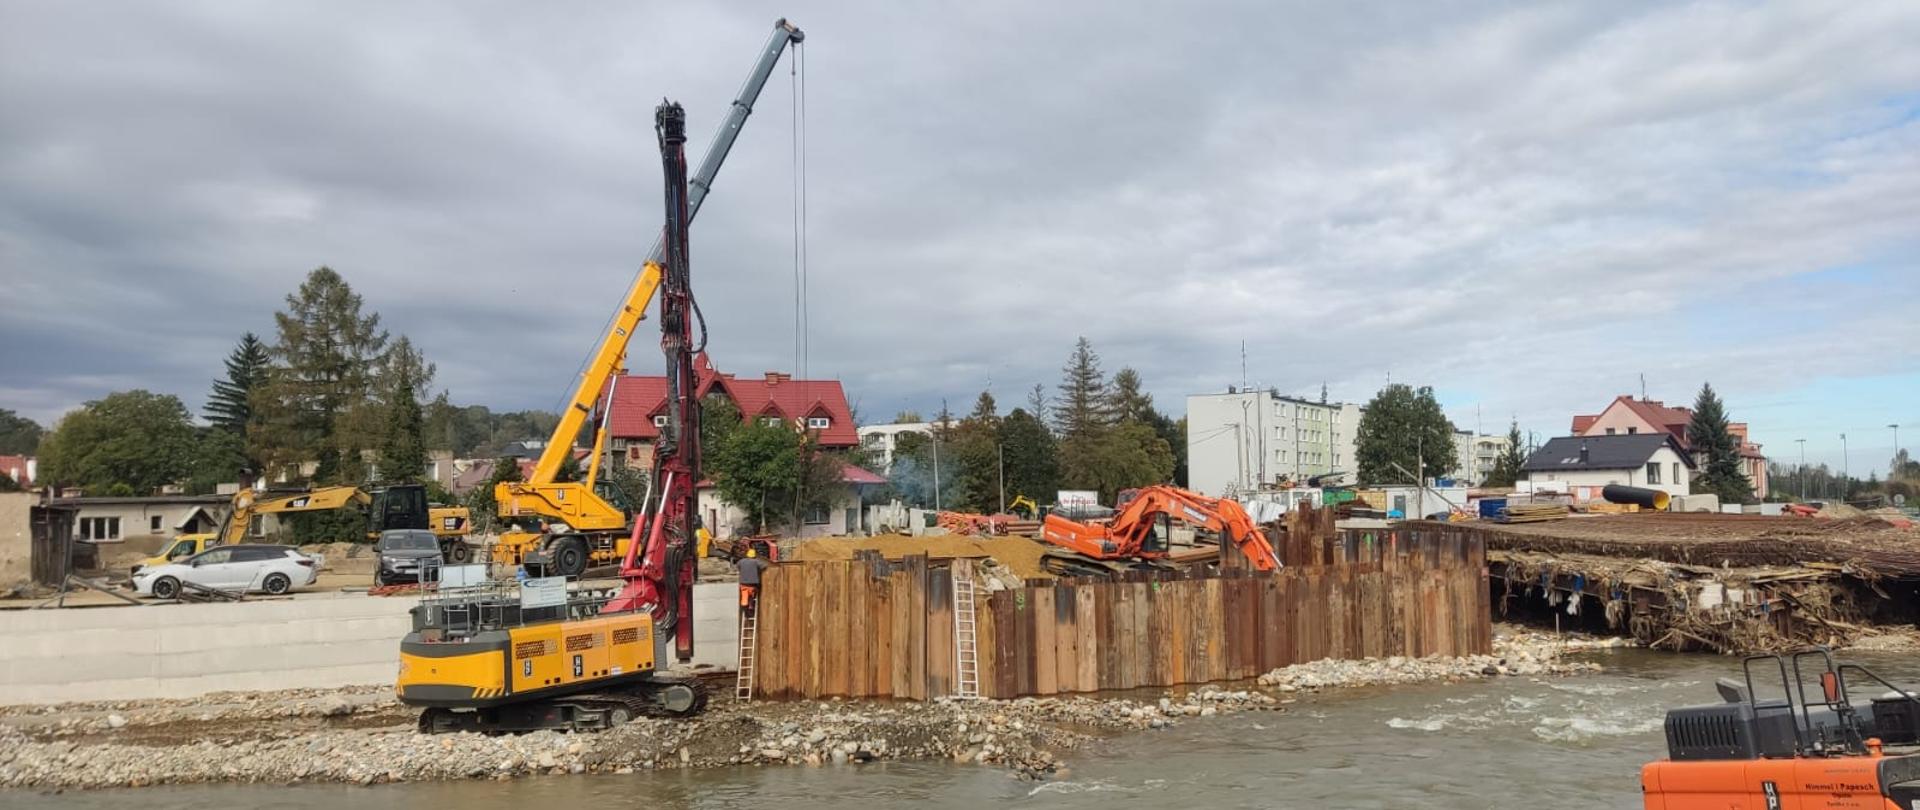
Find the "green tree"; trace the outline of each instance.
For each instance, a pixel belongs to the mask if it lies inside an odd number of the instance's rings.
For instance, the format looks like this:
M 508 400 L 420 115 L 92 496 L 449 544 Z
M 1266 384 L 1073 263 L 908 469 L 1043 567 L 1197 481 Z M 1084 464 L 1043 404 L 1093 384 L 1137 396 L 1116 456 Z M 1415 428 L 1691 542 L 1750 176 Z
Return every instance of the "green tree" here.
M 904 432 L 896 435 L 892 464 L 887 473 L 890 488 L 904 504 L 923 508 L 944 507 L 956 502 L 958 496 L 956 467 L 950 439 L 943 439 L 936 454 L 935 433 Z M 938 499 L 934 496 L 937 479 L 940 491 Z M 938 462 L 939 474 L 935 476 L 936 458 Z M 941 433 L 937 426 L 934 432 Z
M 917 423 L 923 421 L 922 417 L 917 410 L 908 409 L 897 412 L 893 420 L 892 424 L 904 424 Z
M 840 460 L 835 455 L 821 451 L 811 436 L 797 433 L 785 424 L 747 423 L 728 433 L 717 447 L 707 447 L 707 473 L 722 498 L 745 512 L 748 525 L 759 531 L 787 523 L 792 514 L 833 501 L 842 489 Z
M 1113 377 L 1111 410 L 1119 424 L 1135 423 L 1147 426 L 1171 454 L 1171 463 L 1162 471 L 1155 446 L 1150 444 L 1148 450 L 1153 459 L 1152 465 L 1145 469 L 1154 473 L 1150 479 L 1124 484 L 1119 488 L 1171 482 L 1184 486 L 1185 480 L 1186 452 L 1183 420 L 1177 421 L 1156 410 L 1151 395 L 1145 392 L 1139 374 L 1131 368 L 1123 368 Z
M 1054 409 L 1055 432 L 1058 437 L 1058 454 L 1062 485 L 1074 489 L 1101 489 L 1101 481 L 1110 477 L 1104 468 L 1108 460 L 1103 457 L 1107 436 L 1114 424 L 1106 378 L 1099 366 L 1099 359 L 1086 338 L 1080 337 L 1063 370 Z M 1102 491 L 1103 497 L 1110 497 L 1112 493 Z
M 265 383 L 270 361 L 268 348 L 255 334 L 247 332 L 225 360 L 226 377 L 214 381 L 208 398 L 203 408 L 203 416 L 210 424 L 244 437 L 252 424 L 252 402 L 258 389 Z
M 1729 420 L 1723 404 L 1709 384 L 1703 384 L 1694 404 L 1692 419 L 1686 431 L 1698 470 L 1691 483 L 1692 491 L 1717 495 L 1723 502 L 1738 503 L 1751 499 L 1753 486 L 1744 472 L 1738 442 L 1729 428 Z
M 1042 503 L 1051 502 L 1060 486 L 1054 437 L 1041 420 L 1023 409 L 1017 408 L 1001 420 L 1000 437 L 1004 451 L 1006 487 L 1009 499 L 1024 494 Z
M 710 456 L 712 449 L 721 446 L 731 433 L 741 428 L 744 424 L 742 415 L 736 404 L 729 398 L 719 395 L 710 395 L 701 401 L 700 429 L 701 437 L 701 446 L 705 455 Z
M 383 479 L 394 482 L 417 482 L 424 476 L 428 461 L 425 418 L 418 397 L 428 386 L 435 370 L 412 345 L 409 339 L 403 336 L 396 341 L 387 353 L 379 377 L 385 415 L 385 430 L 381 446 L 379 471 Z
M 947 508 L 989 514 L 1000 511 L 1001 473 L 1000 468 L 1000 436 L 1001 418 L 997 412 L 997 404 L 990 392 L 983 391 L 978 397 L 973 412 L 953 426 L 950 432 L 951 449 L 956 469 L 955 477 L 956 499 Z
M 1036 382 L 1028 392 L 1026 409 L 1029 415 L 1040 422 L 1043 427 L 1050 425 L 1050 407 L 1048 398 L 1043 384 Z
M 185 483 L 188 492 L 192 494 L 210 494 L 216 492 L 219 484 L 240 482 L 254 469 L 251 460 L 247 457 L 245 440 L 241 434 L 219 426 L 195 427 L 196 436 L 192 460 Z
M 1456 458 L 1452 424 L 1447 420 L 1430 387 L 1413 388 L 1404 384 L 1392 384 L 1384 388 L 1369 402 L 1356 430 L 1356 457 L 1359 481 L 1370 484 L 1412 483 L 1401 469 L 1412 472 L 1418 466 L 1423 479 L 1441 477 L 1454 468 Z
M 10 409 L 0 409 L 0 455 L 35 455 L 45 431 L 36 421 L 20 416 Z
M 1488 487 L 1514 487 L 1521 474 L 1524 461 L 1522 438 L 1516 420 L 1510 424 L 1507 444 L 1495 461 L 1495 465 L 1481 485 Z
M 42 441 L 39 450 L 41 478 L 49 484 L 76 485 L 96 493 L 124 491 L 130 494 L 146 494 L 185 478 L 195 457 L 197 437 L 186 408 L 177 397 L 136 390 L 116 393 L 88 403 L 66 415 Z
M 494 531 L 499 523 L 498 505 L 495 490 L 498 484 L 521 480 L 519 465 L 515 458 L 501 457 L 493 460 L 490 473 L 486 481 L 469 492 L 466 497 L 466 504 L 471 511 L 476 530 L 484 533 Z
M 365 455 L 382 439 L 375 375 L 384 364 L 388 333 L 380 327 L 378 314 L 362 314 L 362 299 L 337 272 L 323 266 L 311 272 L 297 290 L 286 297 L 286 309 L 275 314 L 278 338 L 271 352 L 274 362 L 255 408 L 261 413 L 260 429 L 254 441 L 254 454 L 272 468 L 295 469 L 306 461 L 318 462 L 314 480 L 326 484 L 358 484 L 366 478 Z

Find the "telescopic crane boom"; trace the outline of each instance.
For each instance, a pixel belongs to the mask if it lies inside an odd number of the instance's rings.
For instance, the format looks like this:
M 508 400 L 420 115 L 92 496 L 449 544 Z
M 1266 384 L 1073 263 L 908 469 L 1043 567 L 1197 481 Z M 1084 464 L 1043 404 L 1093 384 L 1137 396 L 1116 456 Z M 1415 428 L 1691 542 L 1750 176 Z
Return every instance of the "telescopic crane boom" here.
M 619 540 L 629 537 L 631 504 L 624 504 L 616 488 L 598 478 L 614 382 L 624 370 L 628 343 L 662 284 L 666 242 L 657 240 L 580 378 L 530 476 L 525 481 L 499 483 L 495 495 L 501 517 L 536 519 L 544 525 L 540 531 L 521 530 L 503 533 L 496 548 L 496 561 L 512 564 L 528 563 L 565 576 L 579 576 L 591 563 L 608 564 L 627 556 Z M 682 226 L 691 224 L 785 49 L 802 42 L 805 33 L 783 18 L 778 20 L 695 173 L 688 179 Z M 602 416 L 584 481 L 558 481 L 559 472 L 572 452 L 573 441 L 593 416 L 597 404 Z

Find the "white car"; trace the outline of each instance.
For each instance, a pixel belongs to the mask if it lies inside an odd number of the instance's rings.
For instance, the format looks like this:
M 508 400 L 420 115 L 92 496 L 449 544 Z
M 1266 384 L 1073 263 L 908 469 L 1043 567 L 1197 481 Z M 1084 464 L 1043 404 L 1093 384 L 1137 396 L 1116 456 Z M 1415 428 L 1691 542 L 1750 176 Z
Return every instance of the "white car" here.
M 322 562 L 287 546 L 259 544 L 242 544 L 217 547 L 169 564 L 142 568 L 133 575 L 134 588 L 139 595 L 173 600 L 181 593 L 183 583 L 232 592 L 263 592 L 282 595 L 293 588 L 312 584 L 316 580 Z

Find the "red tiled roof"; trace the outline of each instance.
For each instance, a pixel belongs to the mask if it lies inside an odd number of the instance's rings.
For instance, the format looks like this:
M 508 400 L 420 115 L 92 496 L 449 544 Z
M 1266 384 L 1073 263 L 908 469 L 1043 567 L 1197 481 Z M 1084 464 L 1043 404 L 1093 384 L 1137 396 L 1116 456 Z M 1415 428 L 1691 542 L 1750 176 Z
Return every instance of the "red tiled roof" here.
M 16 455 L 0 455 L 0 472 L 7 475 L 23 486 L 31 485 L 33 482 L 29 474 L 29 466 L 27 457 Z
M 775 416 L 791 421 L 819 415 L 829 418 L 829 427 L 818 430 L 819 443 L 826 447 L 853 447 L 859 442 L 844 389 L 838 380 L 793 380 L 787 375 L 771 371 L 762 377 L 746 379 L 717 372 L 704 353 L 696 357 L 697 396 L 704 397 L 716 391 L 723 392 L 736 404 L 745 419 Z M 608 435 L 618 438 L 648 440 L 659 437 L 652 417 L 665 411 L 667 382 L 665 376 L 622 375 L 615 384 Z
M 876 485 L 886 483 L 886 479 L 868 470 L 849 463 L 843 463 L 844 467 L 842 477 L 843 482 L 856 485 Z
M 1582 434 L 1598 420 L 1598 415 L 1577 415 L 1573 417 L 1572 430 L 1574 434 Z
M 1688 409 L 1667 407 L 1660 401 L 1636 399 L 1629 395 L 1620 395 L 1599 414 L 1573 416 L 1572 431 L 1575 435 L 1585 434 L 1603 414 L 1617 404 L 1627 407 L 1648 424 L 1673 436 L 1683 449 L 1687 447 L 1686 430 L 1692 419 L 1692 413 Z

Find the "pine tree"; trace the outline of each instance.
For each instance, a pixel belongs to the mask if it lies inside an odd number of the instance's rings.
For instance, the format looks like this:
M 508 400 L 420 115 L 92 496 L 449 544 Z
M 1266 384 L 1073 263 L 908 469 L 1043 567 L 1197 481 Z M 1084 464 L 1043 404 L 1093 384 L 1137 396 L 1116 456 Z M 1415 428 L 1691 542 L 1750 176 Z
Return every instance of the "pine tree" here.
M 1516 420 L 1510 424 L 1507 446 L 1501 452 L 1488 476 L 1480 485 L 1488 487 L 1514 487 L 1521 474 L 1524 461 L 1521 435 Z
M 328 484 L 358 484 L 366 478 L 365 456 L 382 438 L 374 376 L 384 360 L 388 334 L 380 328 L 378 314 L 361 315 L 362 300 L 336 271 L 323 266 L 311 272 L 296 291 L 286 297 L 286 309 L 275 314 L 278 337 L 270 352 L 274 362 L 255 406 L 259 412 L 259 430 L 250 439 L 252 454 L 271 467 L 295 471 L 305 462 L 317 462 L 313 480 Z
M 380 374 L 386 416 L 379 468 L 382 479 L 394 482 L 416 482 L 423 477 L 428 461 L 424 417 L 418 394 L 426 388 L 434 370 L 413 347 L 409 339 L 403 336 L 397 340 L 388 352 Z
M 997 404 L 990 392 L 983 391 L 977 399 L 973 411 L 956 425 L 951 433 L 951 452 L 954 458 L 957 495 L 957 503 L 950 507 L 981 513 L 995 513 L 1000 511 L 1000 417 L 997 412 Z
M 204 418 L 213 425 L 244 437 L 248 431 L 252 417 L 252 400 L 258 388 L 265 382 L 270 359 L 268 348 L 255 334 L 247 332 L 225 360 L 226 375 L 224 379 L 215 380 L 203 411 Z
M 1052 500 L 1060 486 L 1054 438 L 1043 421 L 1022 409 L 1016 408 L 1001 421 L 1000 437 L 1004 454 L 1006 489 L 1009 499 L 1025 494 L 1042 503 Z
M 1141 378 L 1135 370 L 1129 367 L 1124 367 L 1114 375 L 1111 386 L 1112 396 L 1110 410 L 1117 422 L 1149 422 L 1157 415 L 1154 411 L 1152 397 L 1142 389 Z
M 1058 387 L 1060 394 L 1053 413 L 1056 433 L 1066 440 L 1092 438 L 1112 422 L 1108 407 L 1108 385 L 1099 365 L 1099 358 L 1085 337 L 1080 337 L 1062 372 L 1064 377 Z
M 1738 444 L 1729 427 L 1729 420 L 1723 404 L 1709 384 L 1704 384 L 1694 403 L 1693 417 L 1687 429 L 1687 435 L 1698 469 L 1691 486 L 1692 491 L 1717 495 L 1723 502 L 1738 503 L 1751 498 L 1753 487 L 1743 470 Z
M 1050 406 L 1043 384 L 1036 382 L 1028 392 L 1027 403 L 1027 414 L 1037 420 L 1043 428 L 1050 424 Z

